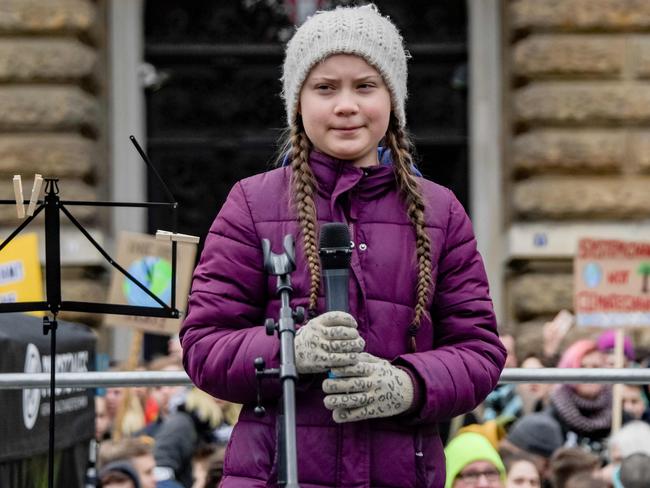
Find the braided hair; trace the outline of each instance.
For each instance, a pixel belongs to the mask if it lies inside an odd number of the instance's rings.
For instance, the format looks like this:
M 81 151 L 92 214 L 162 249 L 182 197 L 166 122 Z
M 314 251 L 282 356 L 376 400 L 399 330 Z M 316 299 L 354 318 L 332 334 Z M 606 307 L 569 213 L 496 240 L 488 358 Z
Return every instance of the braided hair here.
M 385 144 L 391 151 L 393 158 L 393 165 L 398 187 L 407 207 L 407 214 L 414 228 L 416 237 L 416 254 L 418 269 L 416 294 L 417 298 L 414 318 L 408 330 L 411 350 L 416 352 L 416 344 L 415 337 L 425 314 L 429 296 L 433 286 L 432 279 L 431 242 L 425 228 L 425 202 L 418 183 L 412 172 L 413 159 L 412 154 L 412 144 L 406 132 L 397 122 L 396 117 L 392 116 L 385 138 Z
M 412 173 L 412 144 L 406 132 L 399 124 L 395 116 L 391 114 L 391 118 L 384 142 L 393 155 L 393 164 L 398 187 L 407 208 L 407 215 L 414 228 L 416 237 L 416 256 L 418 268 L 417 289 L 417 298 L 413 320 L 408 329 L 409 345 L 412 352 L 416 351 L 416 336 L 426 311 L 427 302 L 432 289 L 431 242 L 425 228 L 424 212 L 425 208 L 424 200 L 417 180 Z M 308 264 L 310 275 L 309 303 L 308 308 L 311 315 L 315 315 L 320 284 L 320 263 L 317 246 L 318 238 L 318 225 L 315 202 L 317 183 L 309 163 L 311 145 L 298 116 L 298 121 L 291 126 L 287 140 L 283 145 L 282 154 L 291 153 L 291 185 L 292 203 L 297 213 L 297 217 L 303 240 L 304 253 Z

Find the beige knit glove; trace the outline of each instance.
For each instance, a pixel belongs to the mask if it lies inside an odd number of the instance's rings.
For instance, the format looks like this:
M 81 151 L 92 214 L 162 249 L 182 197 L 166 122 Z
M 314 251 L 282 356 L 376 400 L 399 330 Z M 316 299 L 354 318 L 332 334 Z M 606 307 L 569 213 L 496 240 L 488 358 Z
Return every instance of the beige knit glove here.
M 310 373 L 319 373 L 328 371 L 332 368 L 353 365 L 358 362 L 358 353 L 362 351 L 365 346 L 365 342 L 358 333 L 356 320 L 349 313 L 334 311 L 322 314 L 311 320 L 297 331 L 295 341 L 296 366 L 299 374 Z
M 414 395 L 414 386 L 408 373 L 401 369 L 392 365 L 387 361 L 363 352 L 359 357 L 359 361 L 356 365 L 340 368 L 332 368 L 331 373 L 334 378 L 324 380 L 322 388 L 326 395 L 324 402 L 325 407 L 333 411 L 333 420 L 339 423 L 357 421 L 371 418 L 388 417 L 403 413 L 412 406 Z

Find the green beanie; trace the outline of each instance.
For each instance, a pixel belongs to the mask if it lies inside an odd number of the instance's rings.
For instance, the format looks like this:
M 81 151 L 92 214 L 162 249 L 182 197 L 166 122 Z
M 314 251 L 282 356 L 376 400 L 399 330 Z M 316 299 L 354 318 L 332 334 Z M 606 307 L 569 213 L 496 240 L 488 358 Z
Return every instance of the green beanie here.
M 445 488 L 451 488 L 457 475 L 462 471 L 465 466 L 476 461 L 487 461 L 493 464 L 500 473 L 503 481 L 505 481 L 505 467 L 498 453 L 484 436 L 473 432 L 467 432 L 458 435 L 450 441 L 445 449 L 446 465 L 446 479 Z

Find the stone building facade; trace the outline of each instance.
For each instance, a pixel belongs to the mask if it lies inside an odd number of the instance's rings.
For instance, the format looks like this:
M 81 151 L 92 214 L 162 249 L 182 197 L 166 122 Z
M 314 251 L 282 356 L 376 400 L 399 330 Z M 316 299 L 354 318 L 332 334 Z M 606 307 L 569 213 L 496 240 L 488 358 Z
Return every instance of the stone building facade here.
M 105 118 L 104 23 L 101 4 L 90 0 L 1 0 L 0 5 L 0 193 L 3 199 L 14 199 L 12 176 L 21 174 L 25 198 L 29 198 L 35 173 L 58 178 L 62 200 L 95 200 L 105 192 L 104 177 L 106 173 Z M 63 298 L 67 300 L 103 301 L 105 294 L 104 276 L 98 256 L 93 256 L 84 238 L 71 225 L 62 229 Z M 70 211 L 103 243 L 105 217 L 93 208 L 75 207 Z M 0 211 L 0 224 L 3 237 L 20 224 L 14 206 L 1 206 Z M 38 232 L 41 247 L 44 241 L 42 215 L 22 232 Z M 98 317 L 61 313 L 61 319 L 83 320 L 88 323 L 98 324 Z M 70 224 L 62 217 L 62 224 Z
M 503 110 L 500 205 L 495 214 L 503 214 L 502 222 L 476 217 L 480 245 L 492 245 L 493 251 L 485 253 L 500 311 L 502 329 L 514 331 L 525 342 L 540 345 L 541 325 L 562 308 L 572 308 L 572 265 L 570 236 L 629 228 L 624 236 L 650 240 L 650 56 L 650 1 L 638 0 L 467 0 L 471 16 L 488 16 L 497 10 L 501 27 L 501 61 Z M 59 177 L 64 199 L 142 200 L 146 195 L 122 196 L 107 184 L 111 151 L 119 154 L 118 161 L 126 160 L 117 146 L 109 144 L 109 95 L 121 89 L 107 73 L 107 33 L 114 29 L 115 18 L 108 20 L 109 0 L 0 0 L 0 190 L 6 199 L 12 199 L 11 176 L 21 173 L 25 188 L 30 188 L 34 173 Z M 71 300 L 105 301 L 107 279 L 106 266 L 100 258 L 80 251 L 84 240 L 70 228 L 67 237 L 69 252 L 64 249 L 64 297 Z M 521 242 L 536 237 L 535 228 L 545 229 L 565 237 L 560 252 L 518 252 Z M 100 237 L 110 236 L 108 216 L 97 210 L 79 207 L 73 213 Z M 0 225 L 5 231 L 19 224 L 12 207 L 0 208 Z M 475 190 L 474 210 L 494 206 L 486 196 Z M 470 39 L 485 23 L 482 19 L 470 18 Z M 480 229 L 482 225 L 498 227 L 495 237 Z M 98 324 L 98 317 L 67 316 Z M 485 161 L 485 153 L 475 156 L 477 169 Z M 479 116 L 475 106 L 470 106 L 470 119 Z M 495 123 L 491 110 L 486 125 Z M 136 106 L 128 101 L 120 111 Z M 127 167 L 139 168 L 139 160 Z M 500 247 L 508 248 L 502 257 Z M 120 60 L 125 65 L 126 52 Z
M 568 232 L 577 227 L 595 238 L 607 228 L 640 229 L 624 233 L 619 238 L 650 239 L 650 118 L 650 2 L 635 0 L 516 0 L 504 3 L 505 90 L 506 136 L 504 159 L 508 203 L 506 221 L 509 228 L 541 223 L 551 228 L 554 224 Z M 546 256 L 511 258 L 506 270 L 506 291 L 509 320 L 521 337 L 540 338 L 542 323 L 562 308 L 572 309 L 572 261 L 568 253 Z

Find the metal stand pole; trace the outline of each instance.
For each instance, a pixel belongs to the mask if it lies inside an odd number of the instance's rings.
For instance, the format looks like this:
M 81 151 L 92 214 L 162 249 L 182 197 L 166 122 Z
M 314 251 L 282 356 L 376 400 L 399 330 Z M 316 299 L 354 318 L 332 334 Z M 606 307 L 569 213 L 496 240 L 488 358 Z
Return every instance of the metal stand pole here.
M 263 358 L 257 358 L 254 363 L 258 380 L 258 404 L 254 411 L 256 415 L 261 416 L 265 415 L 265 409 L 261 405 L 261 381 L 267 377 L 279 377 L 283 390 L 281 414 L 279 415 L 280 429 L 278 436 L 279 449 L 278 464 L 278 485 L 290 488 L 299 488 L 297 466 L 296 418 L 295 395 L 295 384 L 298 378 L 295 362 L 295 353 L 294 342 L 296 322 L 301 323 L 304 319 L 305 313 L 301 306 L 293 311 L 290 304 L 290 296 L 292 289 L 290 278 L 290 273 L 295 270 L 295 264 L 294 243 L 291 234 L 284 237 L 284 253 L 279 255 L 272 253 L 270 249 L 270 242 L 264 238 L 263 243 L 264 263 L 266 271 L 271 275 L 277 276 L 277 290 L 281 298 L 281 306 L 277 323 L 272 319 L 267 319 L 265 323 L 267 335 L 273 335 L 277 330 L 280 341 L 280 369 L 265 369 L 265 363 Z

